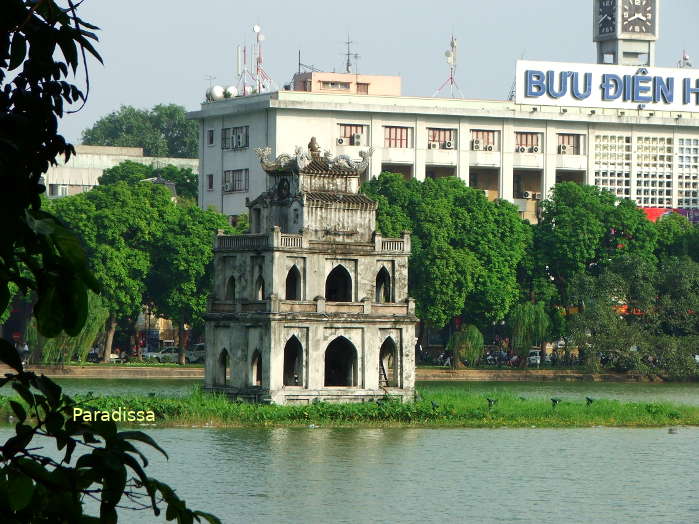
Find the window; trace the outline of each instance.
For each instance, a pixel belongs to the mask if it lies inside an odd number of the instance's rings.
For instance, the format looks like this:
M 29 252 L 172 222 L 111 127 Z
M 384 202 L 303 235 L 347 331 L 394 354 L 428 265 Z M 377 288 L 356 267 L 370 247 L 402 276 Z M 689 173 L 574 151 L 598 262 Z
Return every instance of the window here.
M 321 81 L 321 89 L 347 90 L 351 89 L 350 88 L 350 82 L 326 81 Z
M 362 145 L 362 138 L 364 134 L 364 126 L 357 124 L 339 124 L 340 129 L 339 132 L 339 138 L 342 138 L 345 145 Z
M 456 129 L 451 129 L 427 128 L 428 136 L 428 148 L 449 149 L 454 149 L 456 146 Z
M 232 143 L 231 145 L 233 149 L 241 149 L 249 147 L 249 126 L 233 127 L 232 130 Z
M 471 140 L 472 138 L 471 148 L 476 151 L 480 150 L 489 151 L 498 150 L 498 131 L 490 130 L 483 130 L 471 129 Z
M 207 129 L 207 144 L 208 146 L 212 146 L 214 143 L 214 131 L 213 129 L 209 129 L 208 131 Z
M 515 152 L 522 152 L 537 153 L 542 151 L 541 147 L 542 143 L 542 137 L 541 133 L 529 132 L 515 132 Z
M 391 148 L 408 148 L 412 147 L 412 128 L 391 126 L 384 126 L 384 147 Z
M 243 192 L 248 191 L 249 173 L 248 169 L 241 169 L 237 170 L 230 170 L 224 171 L 223 184 L 223 192 Z
M 214 188 L 214 183 L 213 174 L 208 174 L 207 177 L 207 190 L 212 191 Z
M 66 185 L 53 184 L 49 184 L 49 194 L 48 196 L 52 197 L 56 197 L 67 196 L 68 192 L 68 186 Z
M 231 128 L 223 128 L 221 131 L 221 148 L 224 149 L 230 149 L 231 147 Z
M 357 94 L 368 94 L 369 84 L 367 83 L 357 83 Z
M 578 155 L 583 154 L 582 145 L 582 136 L 575 134 L 558 134 L 558 154 Z

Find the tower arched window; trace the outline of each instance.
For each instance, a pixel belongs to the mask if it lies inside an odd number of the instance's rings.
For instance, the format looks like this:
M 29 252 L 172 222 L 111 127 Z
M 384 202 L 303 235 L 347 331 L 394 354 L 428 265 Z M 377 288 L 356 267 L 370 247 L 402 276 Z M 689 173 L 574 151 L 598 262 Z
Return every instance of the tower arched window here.
M 286 282 L 286 292 L 285 296 L 286 300 L 301 300 L 301 274 L 297 266 L 293 265 L 290 269 L 287 275 Z
M 376 302 L 379 303 L 391 302 L 392 300 L 391 278 L 389 273 L 385 267 L 381 267 L 376 277 Z
M 327 301 L 338 302 L 352 302 L 352 279 L 346 268 L 342 265 L 338 265 L 330 272 L 326 280 L 325 293 L 325 297 Z
M 225 300 L 230 301 L 234 301 L 236 297 L 236 282 L 234 276 L 230 276 L 227 282 L 226 287 Z

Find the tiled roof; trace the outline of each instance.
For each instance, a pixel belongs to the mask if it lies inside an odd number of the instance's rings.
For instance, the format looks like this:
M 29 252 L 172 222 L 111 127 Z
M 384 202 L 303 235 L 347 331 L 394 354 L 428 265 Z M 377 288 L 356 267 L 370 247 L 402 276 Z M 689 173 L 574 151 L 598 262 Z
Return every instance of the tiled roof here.
M 301 173 L 313 174 L 342 175 L 359 175 L 357 170 L 330 164 L 326 157 L 314 158 L 307 166 L 300 170 Z

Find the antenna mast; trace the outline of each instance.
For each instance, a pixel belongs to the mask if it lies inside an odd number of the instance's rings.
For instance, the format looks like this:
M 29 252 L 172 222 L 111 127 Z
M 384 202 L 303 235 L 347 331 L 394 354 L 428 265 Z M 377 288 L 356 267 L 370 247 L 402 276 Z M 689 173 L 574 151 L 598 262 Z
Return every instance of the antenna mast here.
M 457 42 L 452 33 L 449 48 L 444 54 L 449 67 L 449 75 L 446 81 L 436 90 L 432 96 L 435 97 L 449 84 L 450 96 L 453 99 L 455 89 L 459 96 L 463 98 L 463 94 L 455 80 L 455 76 L 457 52 Z
M 349 33 L 348 33 L 346 42 L 347 50 L 344 54 L 346 58 L 345 69 L 345 73 L 352 73 L 351 68 L 352 70 L 352 63 L 351 59 L 354 58 L 355 62 L 355 75 L 357 72 L 357 62 L 360 55 L 356 53 L 352 53 L 350 45 L 356 42 L 351 41 Z

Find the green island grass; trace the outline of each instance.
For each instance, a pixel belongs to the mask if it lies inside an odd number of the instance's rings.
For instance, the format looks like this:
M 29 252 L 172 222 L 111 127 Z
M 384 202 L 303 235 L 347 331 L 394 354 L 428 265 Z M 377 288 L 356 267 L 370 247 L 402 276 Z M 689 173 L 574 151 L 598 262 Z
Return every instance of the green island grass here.
M 176 398 L 136 395 L 127 396 L 73 397 L 91 407 L 105 411 L 119 410 L 154 411 L 157 426 L 167 427 L 180 426 L 240 427 L 317 425 L 323 427 L 363 426 L 406 427 L 470 427 L 474 428 L 517 427 L 545 427 L 554 428 L 604 426 L 609 427 L 654 427 L 684 425 L 699 426 L 699 406 L 664 403 L 631 402 L 597 399 L 588 407 L 583 397 L 578 400 L 565 399 L 554 408 L 550 400 L 537 398 L 525 399 L 506 393 L 469 394 L 441 385 L 426 385 L 420 388 L 420 401 L 403 404 L 392 400 L 354 404 L 315 403 L 302 406 L 281 406 L 232 402 L 223 396 L 203 393 L 197 386 L 190 395 Z M 0 423 L 7 423 L 10 414 L 9 397 L 0 396 Z M 497 400 L 493 407 L 489 409 L 487 397 Z

